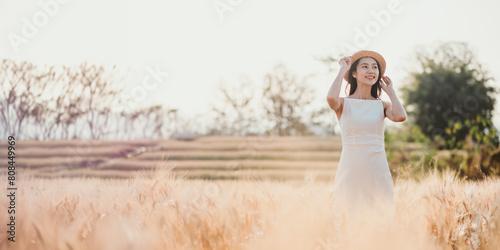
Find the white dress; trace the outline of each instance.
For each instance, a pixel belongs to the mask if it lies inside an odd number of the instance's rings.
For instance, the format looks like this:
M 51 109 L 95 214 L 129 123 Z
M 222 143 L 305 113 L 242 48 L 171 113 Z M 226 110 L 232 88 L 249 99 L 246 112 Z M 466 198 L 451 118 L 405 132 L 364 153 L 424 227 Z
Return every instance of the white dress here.
M 387 160 L 384 144 L 384 110 L 382 100 L 368 100 L 348 98 L 344 98 L 343 110 L 339 122 L 341 130 L 342 142 L 342 151 L 334 183 L 334 212 L 337 217 L 342 212 L 349 214 L 355 211 L 363 205 L 373 208 L 377 205 L 393 205 L 393 183 Z

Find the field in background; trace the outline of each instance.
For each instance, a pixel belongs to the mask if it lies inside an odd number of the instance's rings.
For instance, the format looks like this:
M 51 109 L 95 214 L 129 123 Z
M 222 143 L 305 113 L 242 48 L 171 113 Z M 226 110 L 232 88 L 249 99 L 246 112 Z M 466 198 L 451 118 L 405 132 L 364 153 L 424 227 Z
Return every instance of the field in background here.
M 187 171 L 187 176 L 191 178 L 216 179 L 265 179 L 300 180 L 312 175 L 321 180 L 329 180 L 334 177 L 341 151 L 341 140 L 339 136 L 331 137 L 264 137 L 251 136 L 247 137 L 199 137 L 192 141 L 186 141 L 173 139 L 163 140 L 105 141 L 88 141 L 78 140 L 41 142 L 37 141 L 16 141 L 16 166 L 22 171 L 40 177 L 81 177 L 85 176 L 98 177 L 130 177 L 134 171 L 151 169 L 158 166 L 170 168 L 176 173 L 182 173 Z M 7 162 L 0 162 L 0 166 L 3 172 L 7 166 Z M 0 146 L 3 150 L 7 148 L 6 142 L 1 142 Z

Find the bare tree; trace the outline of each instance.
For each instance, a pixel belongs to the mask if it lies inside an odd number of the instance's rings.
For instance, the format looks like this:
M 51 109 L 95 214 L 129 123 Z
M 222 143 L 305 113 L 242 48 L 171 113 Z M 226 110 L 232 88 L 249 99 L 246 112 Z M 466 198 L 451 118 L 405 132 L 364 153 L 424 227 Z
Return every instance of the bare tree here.
M 139 109 L 116 112 L 112 111 L 113 106 L 131 100 L 122 100 L 117 97 L 123 90 L 116 85 L 121 82 L 117 75 L 116 66 L 109 68 L 102 66 L 92 65 L 85 62 L 78 66 L 48 67 L 43 67 L 27 62 L 20 63 L 7 59 L 0 62 L 0 82 L 2 83 L 0 91 L 0 134 L 3 141 L 9 135 L 14 135 L 18 138 L 23 139 L 35 138 L 40 140 L 55 139 L 96 139 L 111 138 L 112 133 L 115 137 L 126 136 L 130 139 L 139 137 L 146 138 L 162 138 L 173 130 L 168 125 L 170 120 L 176 122 L 177 110 L 168 109 L 160 105 L 153 105 Z M 191 122 L 187 120 L 181 126 L 187 127 Z M 189 129 L 197 129 L 195 125 Z
M 32 116 L 36 116 L 37 112 L 40 112 L 43 103 L 41 103 L 42 98 L 46 93 L 45 91 L 47 86 L 55 81 L 56 74 L 53 67 L 46 69 L 40 69 L 35 65 L 29 62 L 16 62 L 12 60 L 4 59 L 0 65 L 0 82 L 2 82 L 0 101 L 0 105 L 1 121 L 4 129 L 2 132 L 3 139 L 7 135 L 15 135 L 25 137 L 23 133 L 26 126 Z
M 91 139 L 101 139 L 105 134 L 106 128 L 108 125 L 110 113 L 110 108 L 112 104 L 116 103 L 118 95 L 122 90 L 117 88 L 116 84 L 118 81 L 117 77 L 116 66 L 114 66 L 110 69 L 105 69 L 103 66 L 89 65 L 85 61 L 72 73 L 76 76 L 73 78 L 83 86 L 82 93 L 83 96 L 80 104 L 84 113 L 85 121 L 89 129 Z
M 163 138 L 164 135 L 162 129 L 166 123 L 164 119 L 169 117 L 164 114 L 169 113 L 160 105 L 152 105 L 139 110 L 139 111 L 145 122 L 143 132 L 143 138 Z
M 45 88 L 45 90 L 51 93 L 49 100 L 42 100 L 41 105 L 38 106 L 35 115 L 35 123 L 37 127 L 41 127 L 43 131 L 43 139 L 66 139 L 78 137 L 76 132 L 77 122 L 84 114 L 81 104 L 83 99 L 82 91 L 83 87 L 77 79 L 78 75 L 73 72 L 71 68 L 65 66 L 60 70 L 58 71 L 58 75 L 54 82 Z M 70 127 L 74 126 L 74 132 L 72 136 L 70 133 Z
M 239 84 L 230 87 L 222 81 L 221 82 L 218 89 L 219 98 L 218 103 L 212 103 L 212 111 L 214 111 L 216 123 L 212 124 L 217 127 L 212 128 L 211 133 L 216 134 L 220 134 L 243 135 L 251 133 L 257 128 L 257 118 L 256 113 L 252 105 L 255 105 L 255 90 L 248 76 L 242 74 L 239 78 Z
M 273 72 L 266 74 L 264 78 L 263 103 L 268 118 L 274 125 L 270 132 L 279 136 L 288 135 L 306 135 L 310 134 L 307 127 L 307 121 L 311 121 L 311 112 L 306 110 L 313 99 L 313 89 L 307 83 L 308 76 L 299 81 L 296 76 L 289 72 L 282 62 L 274 68 Z
M 168 117 L 170 122 L 169 123 L 168 122 L 169 126 L 168 128 L 172 130 L 174 133 L 178 131 L 178 109 L 174 108 L 170 109 L 169 109 L 167 113 L 167 117 Z

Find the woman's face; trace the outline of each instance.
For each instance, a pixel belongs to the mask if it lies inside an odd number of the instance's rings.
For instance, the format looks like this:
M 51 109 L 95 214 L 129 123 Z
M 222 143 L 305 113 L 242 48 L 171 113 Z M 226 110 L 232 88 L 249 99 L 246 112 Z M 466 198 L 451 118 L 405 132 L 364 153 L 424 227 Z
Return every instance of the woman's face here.
M 358 84 L 366 84 L 371 86 L 376 83 L 379 75 L 379 68 L 378 68 L 376 60 L 370 57 L 364 57 L 366 58 L 361 58 L 356 68 L 356 72 L 353 72 L 353 76 L 355 77 Z

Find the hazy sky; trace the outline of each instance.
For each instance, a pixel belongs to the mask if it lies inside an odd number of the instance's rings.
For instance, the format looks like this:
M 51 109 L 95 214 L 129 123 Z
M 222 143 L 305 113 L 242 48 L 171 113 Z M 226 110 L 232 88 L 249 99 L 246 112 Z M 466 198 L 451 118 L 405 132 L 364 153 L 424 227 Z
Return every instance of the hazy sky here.
M 300 76 L 316 73 L 317 77 L 311 78 L 310 84 L 317 92 L 316 105 L 326 105 L 326 94 L 336 74 L 327 72 L 327 68 L 313 57 L 351 53 L 343 49 L 347 45 L 378 51 L 386 58 L 387 64 L 386 74 L 392 78 L 396 87 L 401 86 L 407 74 L 406 68 L 411 65 L 416 46 L 434 46 L 439 42 L 456 41 L 467 42 L 491 75 L 500 81 L 500 36 L 498 30 L 500 1 L 433 1 L 383 0 L 377 1 L 277 0 L 267 1 L 251 0 L 159 1 L 108 1 L 74 0 L 60 1 L 52 0 L 26 1 L 0 0 L 0 57 L 34 61 L 43 64 L 78 64 L 84 61 L 118 65 L 123 72 L 132 76 L 124 85 L 128 94 L 145 94 L 144 100 L 137 99 L 137 104 L 162 103 L 170 107 L 176 107 L 190 115 L 205 113 L 215 97 L 216 87 L 222 78 L 227 84 L 238 84 L 238 75 L 247 74 L 256 86 L 261 86 L 263 77 L 279 62 L 285 63 L 288 68 Z M 495 122 L 498 128 L 500 113 L 497 106 Z M 161 72 L 155 78 L 150 72 Z M 158 79 L 159 84 L 151 84 L 154 79 Z

